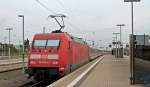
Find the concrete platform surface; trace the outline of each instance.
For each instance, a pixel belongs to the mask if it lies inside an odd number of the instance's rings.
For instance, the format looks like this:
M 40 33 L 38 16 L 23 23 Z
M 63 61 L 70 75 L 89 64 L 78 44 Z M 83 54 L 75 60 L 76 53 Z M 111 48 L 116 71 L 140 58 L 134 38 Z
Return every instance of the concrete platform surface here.
M 77 69 L 71 73 L 67 75 L 55 82 L 47 86 L 48 87 L 67 87 L 68 83 L 69 84 L 81 74 L 86 70 L 94 63 L 100 58 L 102 57 L 98 57 L 98 58 L 92 61 Z M 97 54 L 97 56 L 98 56 L 98 55 Z
M 121 58 L 115 58 L 114 56 L 110 55 L 106 55 L 104 59 L 97 65 L 87 77 L 81 84 L 80 87 L 147 87 L 143 85 L 137 85 L 131 86 L 129 81 L 130 74 L 129 69 L 130 71 L 129 65 L 130 61 L 129 63 L 129 57 L 125 56 L 127 57 Z

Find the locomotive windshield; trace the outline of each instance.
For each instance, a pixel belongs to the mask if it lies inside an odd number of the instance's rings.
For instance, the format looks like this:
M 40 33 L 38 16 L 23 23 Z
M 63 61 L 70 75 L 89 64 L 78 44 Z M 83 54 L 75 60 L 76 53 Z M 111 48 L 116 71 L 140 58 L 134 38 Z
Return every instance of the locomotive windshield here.
M 48 39 L 46 48 L 55 49 L 57 49 L 59 45 L 60 40 L 49 40 Z
M 42 48 L 45 48 L 47 40 L 34 40 L 34 48 L 40 48 L 38 49 Z
M 41 48 L 53 49 L 57 49 L 59 46 L 60 40 L 54 40 L 51 39 L 47 40 L 34 40 L 34 48 L 40 49 Z

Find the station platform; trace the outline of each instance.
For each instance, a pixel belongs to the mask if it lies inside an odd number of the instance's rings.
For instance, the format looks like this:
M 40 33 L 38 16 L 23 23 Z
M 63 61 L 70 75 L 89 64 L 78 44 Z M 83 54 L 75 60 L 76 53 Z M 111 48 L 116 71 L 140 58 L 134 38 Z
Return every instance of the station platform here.
M 141 84 L 135 85 L 130 85 L 130 79 L 129 81 L 130 75 L 130 61 L 128 56 L 126 56 L 123 58 L 116 58 L 112 55 L 103 55 L 105 56 L 101 56 L 93 61 L 87 64 L 68 75 L 59 80 L 48 86 L 46 87 L 146 87 L 146 86 Z M 89 69 L 95 63 L 97 63 L 94 67 L 94 68 Z M 87 74 L 84 73 L 88 70 L 89 70 Z M 98 62 L 97 61 L 100 60 L 99 62 Z
M 84 80 L 80 85 L 80 87 L 146 87 L 147 86 L 141 85 L 133 85 L 131 86 L 130 83 L 129 79 L 130 75 L 129 77 L 130 73 L 129 71 L 130 69 L 130 65 L 129 67 L 130 63 L 129 58 L 130 57 L 126 56 L 123 58 L 115 58 L 114 56 L 110 55 L 105 55 L 105 56 L 101 62 L 99 62 L 99 63 Z

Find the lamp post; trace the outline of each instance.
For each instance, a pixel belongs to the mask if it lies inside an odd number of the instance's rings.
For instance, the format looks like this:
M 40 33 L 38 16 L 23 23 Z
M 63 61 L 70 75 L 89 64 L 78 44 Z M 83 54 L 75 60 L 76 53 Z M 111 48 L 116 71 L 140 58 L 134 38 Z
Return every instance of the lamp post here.
M 113 35 L 116 35 L 116 42 L 115 40 L 116 48 L 116 59 L 118 56 L 118 46 L 117 35 L 121 33 L 113 33 Z
M 22 30 L 23 28 L 22 33 L 23 44 L 22 49 L 22 60 L 23 64 L 22 67 L 23 73 L 25 71 L 24 64 L 25 58 L 24 60 L 25 55 L 24 44 L 24 15 L 19 15 L 17 16 L 22 18 Z
M 132 26 L 132 30 L 131 41 L 131 48 L 130 61 L 130 82 L 132 85 L 135 84 L 135 80 L 134 71 L 135 60 L 134 59 L 134 37 L 133 39 L 134 35 L 133 27 L 134 29 L 133 24 L 133 2 L 140 2 L 140 0 L 124 0 L 124 2 L 131 2 L 131 20 L 132 24 L 131 22 Z
M 125 24 L 119 24 L 115 25 L 120 27 L 120 52 L 119 50 L 120 54 L 119 52 L 121 58 L 123 58 L 123 52 L 122 39 L 122 34 L 121 30 L 122 26 L 125 26 Z
M 6 44 L 5 46 L 6 42 L 7 37 L 4 37 L 4 57 L 6 54 Z
M 12 28 L 7 28 L 5 29 L 9 31 L 9 59 L 10 57 L 10 31 L 14 29 Z
M 122 44 L 122 31 L 121 33 L 122 26 L 125 26 L 125 24 L 119 24 L 115 25 L 120 27 L 120 47 Z

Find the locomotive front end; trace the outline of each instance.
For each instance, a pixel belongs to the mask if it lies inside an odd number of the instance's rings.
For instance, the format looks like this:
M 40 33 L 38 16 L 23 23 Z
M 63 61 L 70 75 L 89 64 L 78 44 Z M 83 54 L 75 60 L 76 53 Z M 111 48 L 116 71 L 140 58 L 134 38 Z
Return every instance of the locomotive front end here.
M 59 54 L 60 40 L 58 39 L 43 39 L 35 38 L 33 41 L 33 43 L 29 54 L 28 63 L 28 72 L 27 70 L 29 77 L 33 76 L 35 80 L 39 80 L 47 78 L 48 79 L 53 77 L 54 76 L 58 76 L 59 68 L 59 61 L 60 57 Z

